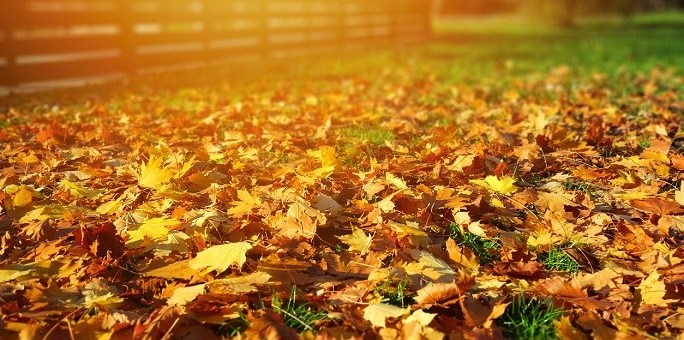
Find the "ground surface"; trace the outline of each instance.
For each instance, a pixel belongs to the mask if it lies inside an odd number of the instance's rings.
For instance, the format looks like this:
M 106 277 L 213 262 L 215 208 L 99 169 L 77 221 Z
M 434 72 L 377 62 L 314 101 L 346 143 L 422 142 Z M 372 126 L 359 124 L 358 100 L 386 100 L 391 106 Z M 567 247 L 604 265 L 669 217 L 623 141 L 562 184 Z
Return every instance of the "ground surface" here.
M 440 25 L 436 41 L 391 52 L 372 51 L 352 58 L 296 63 L 294 72 L 275 68 L 238 76 L 235 71 L 176 79 L 139 80 L 127 86 L 109 85 L 84 98 L 81 90 L 10 99 L 11 111 L 0 114 L 0 302 L 2 336 L 30 338 L 131 338 L 241 336 L 258 338 L 381 336 L 413 338 L 474 337 L 630 339 L 679 336 L 684 325 L 684 215 L 682 114 L 683 22 L 679 14 L 638 18 L 629 24 L 596 24 L 568 31 L 522 29 L 510 32 L 448 23 Z

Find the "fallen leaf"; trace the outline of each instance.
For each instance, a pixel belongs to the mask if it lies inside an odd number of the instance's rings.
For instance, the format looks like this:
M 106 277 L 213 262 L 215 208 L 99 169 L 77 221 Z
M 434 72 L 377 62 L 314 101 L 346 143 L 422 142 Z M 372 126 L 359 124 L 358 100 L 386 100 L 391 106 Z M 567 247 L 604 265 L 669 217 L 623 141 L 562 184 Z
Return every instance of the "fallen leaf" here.
M 232 265 L 236 265 L 239 269 L 246 261 L 246 252 L 253 247 L 248 242 L 240 242 L 236 243 L 231 243 L 214 246 L 198 253 L 196 257 L 190 260 L 189 265 L 190 268 L 199 270 L 216 271 L 217 273 L 221 273 L 227 270 Z
M 383 303 L 375 303 L 367 306 L 364 310 L 363 316 L 365 320 L 371 322 L 372 326 L 384 328 L 386 324 L 386 320 L 389 318 L 399 318 L 410 313 L 410 310 L 407 308 L 401 308 L 396 306 Z
M 509 196 L 517 191 L 517 187 L 514 185 L 515 179 L 511 177 L 506 176 L 499 178 L 495 176 L 488 176 L 483 180 L 471 180 L 471 183 L 478 185 L 488 190 L 505 195 L 505 196 Z
M 362 256 L 368 253 L 371 245 L 373 237 L 365 234 L 362 229 L 353 227 L 352 230 L 352 234 L 338 237 L 342 241 L 349 246 L 351 251 L 355 251 L 360 253 Z

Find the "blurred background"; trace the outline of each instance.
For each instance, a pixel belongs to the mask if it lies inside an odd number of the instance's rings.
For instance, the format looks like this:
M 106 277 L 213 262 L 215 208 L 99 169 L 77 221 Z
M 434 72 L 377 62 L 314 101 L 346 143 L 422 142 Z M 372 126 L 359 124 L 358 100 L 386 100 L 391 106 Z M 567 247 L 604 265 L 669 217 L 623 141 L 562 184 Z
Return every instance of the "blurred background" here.
M 543 23 L 555 24 L 561 26 L 571 27 L 577 24 L 582 17 L 611 16 L 618 18 L 628 19 L 639 13 L 670 11 L 684 8 L 684 1 L 680 0 L 559 0 L 552 1 L 546 0 L 435 0 L 433 7 L 433 14 L 442 18 L 470 16 L 474 17 L 501 16 L 516 16 L 520 18 Z
M 337 69 L 349 73 L 357 72 L 359 64 L 388 65 L 413 59 L 412 71 L 448 74 L 447 80 L 461 81 L 496 72 L 541 72 L 563 64 L 584 72 L 613 72 L 622 67 L 644 70 L 659 66 L 680 67 L 684 53 L 681 41 L 684 31 L 683 0 L 372 0 L 17 0 L 2 2 L 0 13 L 0 94 L 16 93 L 94 83 L 128 76 L 220 65 L 237 65 L 244 62 L 266 65 L 293 57 L 301 61 L 288 66 L 329 72 L 334 61 L 324 55 L 340 57 Z M 391 56 L 376 54 L 362 58 L 346 58 L 351 53 L 396 46 L 400 52 Z M 326 64 L 316 69 L 313 64 Z

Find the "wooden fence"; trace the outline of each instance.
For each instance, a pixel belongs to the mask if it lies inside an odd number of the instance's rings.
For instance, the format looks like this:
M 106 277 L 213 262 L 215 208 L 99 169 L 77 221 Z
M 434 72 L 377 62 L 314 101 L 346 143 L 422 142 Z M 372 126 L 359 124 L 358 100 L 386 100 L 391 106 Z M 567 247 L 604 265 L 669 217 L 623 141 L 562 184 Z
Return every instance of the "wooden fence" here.
M 382 43 L 397 43 L 424 38 L 429 32 L 429 1 L 425 0 L 3 0 L 0 6 L 0 87 L 11 88 L 32 83 L 59 80 L 129 74 L 180 66 L 204 65 L 245 58 L 268 58 L 307 53 L 323 49 L 336 50 Z

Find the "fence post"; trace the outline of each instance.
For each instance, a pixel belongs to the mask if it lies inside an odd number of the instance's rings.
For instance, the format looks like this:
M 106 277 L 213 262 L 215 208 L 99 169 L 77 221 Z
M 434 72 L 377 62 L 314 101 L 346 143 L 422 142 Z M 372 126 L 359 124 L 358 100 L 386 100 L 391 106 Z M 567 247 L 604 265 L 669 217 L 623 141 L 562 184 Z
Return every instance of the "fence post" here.
M 6 62 L 5 66 L 6 72 L 5 79 L 0 79 L 0 85 L 8 86 L 11 89 L 19 84 L 16 59 L 16 55 L 13 44 L 13 32 L 15 28 L 15 24 L 20 14 L 21 4 L 19 1 L 9 1 L 3 5 L 6 8 L 0 12 L 0 31 L 3 36 L 3 42 L 0 46 L 0 55 L 4 57 Z

